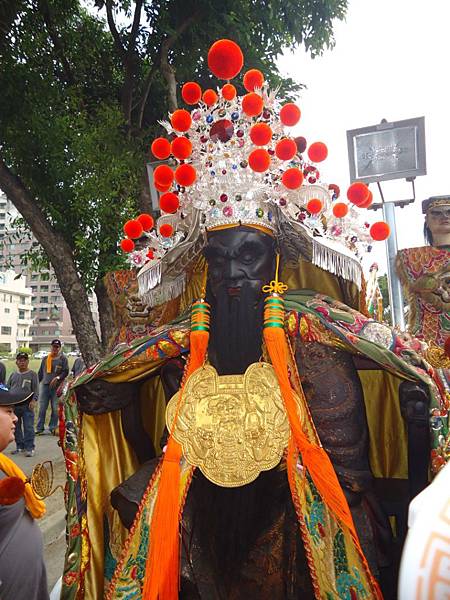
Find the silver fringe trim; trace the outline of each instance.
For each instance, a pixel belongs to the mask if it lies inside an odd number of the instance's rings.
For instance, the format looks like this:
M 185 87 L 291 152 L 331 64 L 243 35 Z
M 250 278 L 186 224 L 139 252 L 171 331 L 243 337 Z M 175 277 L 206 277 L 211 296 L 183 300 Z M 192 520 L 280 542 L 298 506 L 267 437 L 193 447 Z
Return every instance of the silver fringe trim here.
M 317 266 L 336 275 L 340 276 L 347 280 L 351 281 L 356 284 L 359 290 L 361 290 L 362 280 L 362 270 L 358 261 L 317 241 L 313 237 L 312 242 L 312 263 Z
M 178 297 L 185 291 L 186 283 L 186 274 L 184 273 L 174 279 L 170 279 L 165 277 L 163 283 L 154 289 L 148 290 L 142 294 L 143 299 L 150 308 L 166 303 L 168 301 Z
M 159 261 L 153 265 L 144 266 L 139 272 L 137 277 L 138 281 L 139 291 L 139 295 L 142 297 L 151 290 L 161 283 L 161 274 L 162 276 L 161 266 L 162 266 L 160 261 Z

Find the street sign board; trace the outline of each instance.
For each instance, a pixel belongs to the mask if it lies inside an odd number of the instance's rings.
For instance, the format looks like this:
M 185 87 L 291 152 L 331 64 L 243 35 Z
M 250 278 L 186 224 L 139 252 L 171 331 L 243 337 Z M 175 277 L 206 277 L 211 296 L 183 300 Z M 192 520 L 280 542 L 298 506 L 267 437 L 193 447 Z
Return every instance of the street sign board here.
M 347 131 L 347 140 L 351 181 L 362 181 L 366 183 L 396 179 L 411 178 L 426 174 L 425 131 L 424 117 L 420 117 L 393 122 L 383 122 L 377 125 Z

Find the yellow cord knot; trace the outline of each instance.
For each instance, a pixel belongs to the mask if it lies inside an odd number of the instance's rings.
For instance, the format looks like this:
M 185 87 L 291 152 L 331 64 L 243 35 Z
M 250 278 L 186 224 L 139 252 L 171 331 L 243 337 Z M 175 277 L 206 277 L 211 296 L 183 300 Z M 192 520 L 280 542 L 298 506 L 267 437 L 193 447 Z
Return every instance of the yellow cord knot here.
M 276 262 L 276 266 L 275 279 L 271 281 L 267 284 L 262 287 L 262 291 L 266 293 L 275 294 L 284 294 L 288 289 L 287 285 L 279 281 L 278 275 L 279 271 L 279 261 L 280 257 L 277 253 Z
M 288 288 L 288 287 L 285 283 L 280 282 L 275 279 L 276 280 L 272 280 L 269 284 L 267 284 L 262 287 L 262 291 L 266 293 L 272 293 L 282 294 L 286 292 Z

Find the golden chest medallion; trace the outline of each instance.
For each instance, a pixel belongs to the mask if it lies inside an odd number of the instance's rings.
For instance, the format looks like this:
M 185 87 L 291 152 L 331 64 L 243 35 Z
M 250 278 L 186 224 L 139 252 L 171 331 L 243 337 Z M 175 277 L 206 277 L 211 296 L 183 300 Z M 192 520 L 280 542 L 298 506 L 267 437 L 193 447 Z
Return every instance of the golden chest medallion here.
M 173 433 L 171 429 L 179 400 L 180 392 L 174 395 L 168 404 L 166 412 L 166 423 L 174 437 L 182 447 L 184 456 L 189 464 L 198 467 L 211 482 L 224 487 L 237 487 L 247 484 L 256 479 L 261 472 L 275 467 L 280 461 L 289 439 L 289 425 L 276 375 L 272 365 L 262 362 L 251 364 L 243 375 L 220 376 L 212 366 L 207 365 L 197 370 L 186 382 L 181 404 Z M 304 415 L 300 415 L 303 422 Z

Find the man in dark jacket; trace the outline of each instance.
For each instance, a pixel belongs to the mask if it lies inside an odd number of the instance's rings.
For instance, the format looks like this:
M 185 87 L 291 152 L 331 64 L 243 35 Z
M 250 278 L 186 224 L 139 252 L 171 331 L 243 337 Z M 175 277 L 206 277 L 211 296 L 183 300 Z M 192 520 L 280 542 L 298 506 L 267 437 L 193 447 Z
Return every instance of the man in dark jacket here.
M 43 358 L 41 364 L 38 375 L 40 384 L 39 405 L 39 412 L 36 430 L 37 435 L 44 433 L 46 415 L 49 403 L 51 406 L 51 416 L 49 426 L 50 433 L 55 435 L 58 422 L 57 397 L 56 392 L 58 387 L 67 376 L 69 371 L 67 356 L 61 350 L 61 342 L 58 338 L 51 342 L 51 351 L 49 355 Z
M 27 457 L 32 457 L 35 453 L 35 447 L 34 440 L 35 436 L 34 421 L 34 409 L 39 397 L 39 386 L 38 377 L 35 371 L 29 369 L 29 355 L 25 352 L 18 352 L 16 359 L 17 371 L 12 373 L 9 377 L 8 382 L 9 388 L 13 391 L 18 391 L 23 390 L 33 393 L 31 399 L 15 406 L 15 413 L 18 418 L 15 431 L 16 449 L 12 454 L 17 454 L 21 452 L 25 452 Z

